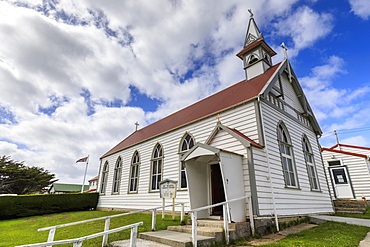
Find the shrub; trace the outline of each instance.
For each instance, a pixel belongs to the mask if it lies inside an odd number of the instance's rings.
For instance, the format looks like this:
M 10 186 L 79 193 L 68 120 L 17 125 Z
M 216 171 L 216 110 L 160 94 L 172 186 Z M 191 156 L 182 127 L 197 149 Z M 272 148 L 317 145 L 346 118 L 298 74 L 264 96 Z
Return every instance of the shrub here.
M 0 197 L 0 220 L 5 219 L 9 219 L 30 216 L 47 214 L 64 212 L 88 210 L 93 208 L 94 209 L 96 208 L 98 201 L 98 193 L 82 193 L 76 194 L 56 194 L 36 195 L 14 196 L 4 196 Z

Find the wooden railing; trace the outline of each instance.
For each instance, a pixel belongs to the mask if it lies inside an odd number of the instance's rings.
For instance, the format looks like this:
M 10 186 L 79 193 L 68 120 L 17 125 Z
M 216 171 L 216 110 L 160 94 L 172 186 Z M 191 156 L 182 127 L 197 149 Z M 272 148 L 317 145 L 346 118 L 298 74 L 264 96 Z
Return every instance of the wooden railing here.
M 80 224 L 101 220 L 105 220 L 105 224 L 104 231 L 105 232 L 109 231 L 110 225 L 110 219 L 112 218 L 124 216 L 139 213 L 150 211 L 152 211 L 152 228 L 151 226 L 152 231 L 156 231 L 156 216 L 158 209 L 163 209 L 162 212 L 162 220 L 164 217 L 164 208 L 167 207 L 173 207 L 177 205 L 181 205 L 181 211 L 180 222 L 184 222 L 184 204 L 186 203 L 175 203 L 177 204 L 172 204 L 153 208 L 134 211 L 132 212 L 125 213 L 102 217 L 86 220 L 59 225 L 43 228 L 38 229 L 38 231 L 42 231 L 49 230 L 49 234 L 48 237 L 47 242 L 53 242 L 56 230 L 58 228 Z M 102 246 L 106 246 L 108 242 L 108 234 L 102 234 L 103 238 L 102 242 Z M 42 246 L 48 246 L 46 245 L 39 245 Z M 174 216 L 173 214 L 173 218 L 174 220 Z M 28 245 L 26 246 L 30 246 L 32 245 Z
M 60 245 L 64 244 L 73 243 L 73 247 L 81 247 L 83 242 L 83 241 L 94 238 L 102 236 L 107 236 L 112 233 L 124 230 L 129 229 L 131 228 L 130 243 L 130 247 L 134 247 L 136 246 L 136 242 L 138 230 L 138 226 L 143 224 L 143 222 L 138 222 L 140 223 L 137 223 L 125 226 L 94 234 L 78 238 L 72 239 L 63 240 L 55 241 L 50 241 L 42 243 L 31 244 L 27 245 L 15 246 L 18 247 L 40 247 L 49 246 Z
M 228 223 L 231 222 L 229 218 L 229 203 L 245 199 L 248 199 L 249 213 L 252 235 L 254 235 L 255 231 L 254 221 L 253 216 L 253 210 L 251 198 L 250 196 L 246 196 L 238 198 L 219 203 L 202 207 L 191 210 L 188 212 L 191 214 L 192 226 L 192 238 L 193 246 L 197 246 L 197 212 L 213 208 L 219 206 L 223 205 L 223 212 L 224 228 L 226 244 L 229 244 L 230 240 L 229 233 Z

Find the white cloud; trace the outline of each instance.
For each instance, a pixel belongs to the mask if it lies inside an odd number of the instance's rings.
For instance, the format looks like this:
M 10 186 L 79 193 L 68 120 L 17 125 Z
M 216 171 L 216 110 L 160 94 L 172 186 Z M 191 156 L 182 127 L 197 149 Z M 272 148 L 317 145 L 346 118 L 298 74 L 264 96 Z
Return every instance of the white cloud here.
M 276 0 L 254 1 L 236 0 L 215 2 L 211 0 L 160 1 L 156 4 L 148 4 L 144 1 L 90 1 L 0 1 L 0 110 L 6 113 L 1 119 L 0 132 L 0 153 L 11 155 L 14 160 L 25 160 L 27 165 L 42 166 L 54 173 L 63 182 L 80 182 L 84 167 L 74 164 L 75 160 L 90 153 L 89 177 L 97 176 L 99 157 L 136 129 L 134 124 L 137 120 L 141 127 L 245 78 L 242 63 L 235 55 L 242 48 L 249 17 L 247 9 L 251 8 L 260 27 L 266 25 L 273 19 L 280 16 L 282 31 L 294 40 L 294 50 L 304 49 L 331 31 L 331 15 L 317 13 L 307 7 L 300 8 L 291 16 L 287 15 L 297 0 Z M 132 98 L 130 86 L 137 88 L 145 97 L 161 102 L 156 111 L 147 113 L 142 108 L 126 106 Z M 313 77 L 318 85 L 323 80 L 331 81 L 318 67 Z M 365 94 L 366 90 L 350 92 L 349 100 Z M 342 65 L 331 60 L 332 70 L 339 72 Z M 333 97 L 345 93 L 341 91 L 332 91 Z M 15 6 L 20 2 L 29 7 Z M 307 79 L 307 85 L 314 82 Z M 299 28 L 299 33 L 293 30 Z
M 367 20 L 369 18 L 370 14 L 370 2 L 367 0 L 349 0 L 349 2 L 351 6 L 351 11 L 363 19 Z
M 314 10 L 307 6 L 303 6 L 294 11 L 294 13 L 289 13 L 288 18 L 283 18 L 275 24 L 276 29 L 278 34 L 281 35 L 290 36 L 293 41 L 293 47 L 290 49 L 289 54 L 290 57 L 294 57 L 298 54 L 300 50 L 310 47 L 318 40 L 323 38 L 331 32 L 333 25 L 333 15 L 326 13 L 318 13 L 314 11 Z

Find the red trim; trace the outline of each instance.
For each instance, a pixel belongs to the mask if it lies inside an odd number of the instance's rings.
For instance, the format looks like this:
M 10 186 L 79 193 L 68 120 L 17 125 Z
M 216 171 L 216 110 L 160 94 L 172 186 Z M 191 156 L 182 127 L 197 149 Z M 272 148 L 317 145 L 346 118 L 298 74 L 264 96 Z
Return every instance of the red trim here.
M 248 137 L 246 136 L 242 133 L 236 129 L 234 127 L 233 129 L 228 127 L 226 128 L 228 128 L 232 131 L 240 136 L 245 139 L 253 145 L 260 148 L 264 148 L 263 146 L 254 141 Z
M 331 149 L 332 148 L 321 148 L 321 151 L 327 151 L 339 153 L 350 155 L 361 157 L 365 158 L 369 157 L 367 155 L 354 153 L 344 151 Z

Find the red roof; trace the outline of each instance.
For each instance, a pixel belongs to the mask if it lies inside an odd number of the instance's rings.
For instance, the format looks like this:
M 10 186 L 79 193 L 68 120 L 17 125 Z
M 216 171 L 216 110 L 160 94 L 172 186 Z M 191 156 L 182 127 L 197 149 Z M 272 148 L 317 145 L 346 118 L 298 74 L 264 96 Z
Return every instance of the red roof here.
M 243 59 L 243 55 L 249 51 L 255 48 L 260 45 L 262 46 L 269 52 L 270 56 L 273 56 L 277 54 L 270 46 L 268 46 L 264 40 L 265 39 L 258 39 L 241 50 L 237 55 L 239 58 Z
M 98 176 L 95 177 L 89 180 L 89 183 L 91 181 L 98 180 Z
M 135 144 L 139 143 L 148 139 L 175 129 L 190 123 L 204 118 L 257 97 L 266 84 L 277 69 L 279 67 L 280 63 L 271 67 L 263 74 L 248 81 L 244 80 L 210 96 L 191 105 L 176 112 L 141 129 L 134 132 L 129 136 L 102 156 L 101 158 L 117 152 Z
M 236 129 L 234 128 L 230 128 L 228 127 L 230 130 L 234 132 L 240 136 L 245 139 L 253 145 L 260 148 L 263 148 L 263 146 L 254 141 L 248 137 L 246 136 L 242 133 Z
M 352 145 L 340 144 L 336 144 L 336 145 L 330 148 L 330 149 L 334 149 L 338 147 L 339 146 L 353 148 L 368 150 L 370 150 L 370 148 L 366 147 L 356 146 Z
M 330 148 L 321 148 L 321 151 L 328 151 L 332 152 L 345 154 L 350 155 L 361 157 L 367 158 L 367 155 L 354 153 L 345 151 L 338 150 Z M 343 146 L 342 144 L 339 145 Z

